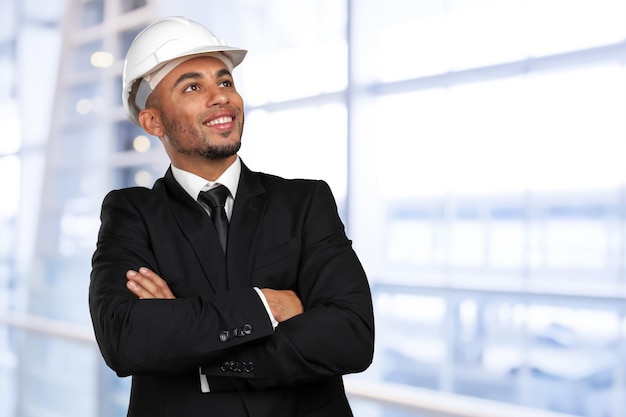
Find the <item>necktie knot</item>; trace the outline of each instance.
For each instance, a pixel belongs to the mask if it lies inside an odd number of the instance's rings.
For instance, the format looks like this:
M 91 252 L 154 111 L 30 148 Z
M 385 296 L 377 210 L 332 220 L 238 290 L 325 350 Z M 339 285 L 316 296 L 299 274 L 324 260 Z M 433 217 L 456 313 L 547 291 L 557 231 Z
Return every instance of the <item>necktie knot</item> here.
M 199 197 L 206 204 L 212 209 L 219 207 L 224 207 L 227 198 L 229 194 L 228 189 L 224 185 L 220 185 L 216 187 L 204 192 L 200 192 Z

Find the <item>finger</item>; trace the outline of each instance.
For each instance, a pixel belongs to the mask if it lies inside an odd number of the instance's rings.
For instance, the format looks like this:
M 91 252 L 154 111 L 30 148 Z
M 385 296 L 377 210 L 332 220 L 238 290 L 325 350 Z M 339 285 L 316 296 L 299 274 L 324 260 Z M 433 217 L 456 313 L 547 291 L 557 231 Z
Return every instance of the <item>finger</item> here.
M 134 283 L 126 285 L 128 289 L 140 298 L 158 298 L 171 299 L 175 298 L 168 285 L 160 276 L 149 269 L 144 267 L 141 267 L 138 272 L 131 270 L 127 272 L 128 281 Z
M 125 274 L 128 280 L 126 284 L 127 289 L 128 289 L 140 299 L 149 298 L 154 298 L 155 296 L 150 290 L 149 286 L 150 282 L 142 279 L 142 278 L 137 271 L 130 270 Z
M 156 285 L 148 278 L 145 277 L 139 273 L 131 270 L 132 271 L 128 271 L 126 275 L 128 280 L 127 284 L 127 288 L 141 299 L 150 298 L 158 298 L 159 296 Z
M 139 268 L 139 273 L 141 277 L 147 279 L 146 283 L 146 287 L 155 297 L 160 298 L 175 298 L 168 285 L 166 281 L 164 280 L 157 274 L 148 268 L 144 267 Z
M 129 279 L 126 283 L 126 288 L 129 290 L 136 296 L 140 299 L 154 298 L 153 296 L 136 282 Z
M 155 275 L 147 274 L 145 268 L 142 274 L 142 268 L 140 268 L 138 272 L 134 273 L 130 273 L 128 278 L 142 288 L 148 294 L 153 297 L 158 297 L 159 293 L 157 281 L 157 277 Z

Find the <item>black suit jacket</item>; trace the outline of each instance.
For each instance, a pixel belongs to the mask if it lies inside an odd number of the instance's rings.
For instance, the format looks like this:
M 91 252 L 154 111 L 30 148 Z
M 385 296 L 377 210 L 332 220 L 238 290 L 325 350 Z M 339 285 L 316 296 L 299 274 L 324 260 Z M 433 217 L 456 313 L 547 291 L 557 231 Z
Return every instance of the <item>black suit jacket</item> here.
M 223 255 L 217 235 L 206 212 L 174 179 L 171 170 L 150 189 L 134 188 L 112 191 L 104 198 L 97 247 L 93 257 L 89 301 L 96 337 L 106 363 L 120 376 L 133 375 L 129 416 L 289 416 L 351 416 L 343 388 L 342 375 L 365 370 L 372 361 L 374 330 L 371 296 L 365 273 L 346 236 L 329 187 L 324 181 L 290 180 L 251 171 L 243 165 L 229 230 L 227 257 Z M 263 305 L 253 287 L 294 290 L 302 300 L 306 312 L 282 323 L 274 330 Z M 126 289 L 126 270 L 149 267 L 164 278 L 177 298 L 173 300 L 156 299 L 140 300 Z M 211 393 L 202 393 L 200 389 L 199 367 L 207 375 Z

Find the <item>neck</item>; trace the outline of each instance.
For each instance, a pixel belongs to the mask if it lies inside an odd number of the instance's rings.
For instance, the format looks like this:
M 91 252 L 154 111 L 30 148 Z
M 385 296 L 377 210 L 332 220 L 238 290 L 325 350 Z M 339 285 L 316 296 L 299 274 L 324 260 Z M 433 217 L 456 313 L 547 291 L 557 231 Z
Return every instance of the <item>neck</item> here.
M 209 181 L 215 181 L 236 161 L 237 155 L 233 155 L 227 158 L 215 160 L 208 160 L 203 158 L 190 160 L 186 159 L 182 161 L 171 159 L 172 164 L 177 168 L 197 175 Z

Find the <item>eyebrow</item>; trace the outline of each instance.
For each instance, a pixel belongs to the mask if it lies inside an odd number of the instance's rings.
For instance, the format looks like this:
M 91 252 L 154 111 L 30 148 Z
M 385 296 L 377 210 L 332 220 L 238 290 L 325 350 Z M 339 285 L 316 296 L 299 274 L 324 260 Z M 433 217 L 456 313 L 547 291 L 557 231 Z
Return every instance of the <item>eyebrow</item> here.
M 173 86 L 173 88 L 174 88 L 186 80 L 190 79 L 194 79 L 203 78 L 202 74 L 198 72 L 189 72 L 181 75 L 176 81 Z M 215 73 L 215 75 L 217 79 L 226 76 L 232 76 L 231 72 L 227 69 L 221 69 Z

